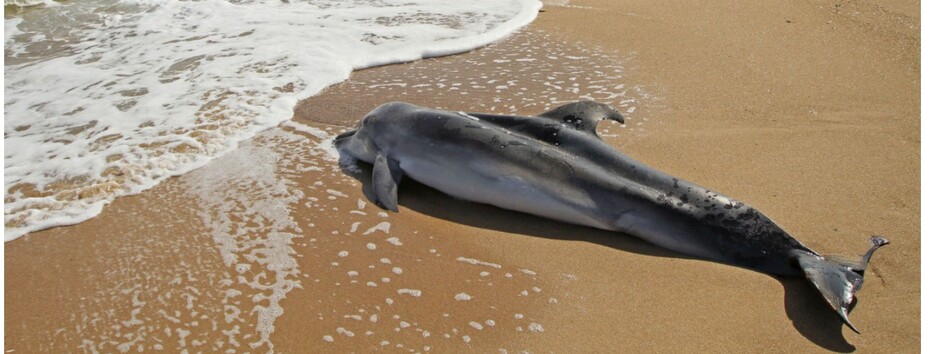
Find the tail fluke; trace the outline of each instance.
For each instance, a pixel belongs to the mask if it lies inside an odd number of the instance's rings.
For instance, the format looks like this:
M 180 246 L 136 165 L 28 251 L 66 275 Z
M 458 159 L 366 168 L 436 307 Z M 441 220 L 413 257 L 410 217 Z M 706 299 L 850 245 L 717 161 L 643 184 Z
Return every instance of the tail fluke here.
M 871 246 L 859 261 L 851 261 L 835 257 L 824 257 L 811 253 L 802 252 L 797 254 L 797 260 L 807 277 L 820 292 L 826 300 L 838 314 L 845 324 L 855 332 L 860 333 L 848 319 L 848 313 L 851 309 L 855 301 L 855 294 L 862 286 L 865 271 L 872 255 L 877 249 L 889 243 L 888 239 L 878 236 L 873 236 L 870 240 Z

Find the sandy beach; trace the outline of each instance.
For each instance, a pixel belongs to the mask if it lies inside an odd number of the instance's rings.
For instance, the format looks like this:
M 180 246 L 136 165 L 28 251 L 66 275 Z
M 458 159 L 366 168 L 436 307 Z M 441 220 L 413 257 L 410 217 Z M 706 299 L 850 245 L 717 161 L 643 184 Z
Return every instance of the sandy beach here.
M 502 41 L 468 53 L 358 71 L 350 79 L 298 104 L 293 120 L 242 143 L 240 148 L 196 171 L 166 181 L 141 194 L 117 199 L 99 216 L 81 224 L 36 232 L 5 244 L 5 349 L 17 352 L 357 352 L 379 350 L 418 352 L 914 352 L 920 347 L 920 4 L 910 1 L 709 2 L 585 0 L 546 4 L 534 23 Z M 455 199 L 409 181 L 400 186 L 400 213 L 385 212 L 366 200 L 361 188 L 369 183 L 367 169 L 348 176 L 328 151 L 329 137 L 348 129 L 379 103 L 401 101 L 458 111 L 533 115 L 585 97 L 616 106 L 626 117 L 625 125 L 603 122 L 598 133 L 615 148 L 658 169 L 729 195 L 756 207 L 809 247 L 822 253 L 855 256 L 865 251 L 870 234 L 886 236 L 892 243 L 875 254 L 851 318 L 863 334 L 850 332 L 805 279 L 779 278 L 728 265 L 693 259 L 621 234 L 570 225 Z

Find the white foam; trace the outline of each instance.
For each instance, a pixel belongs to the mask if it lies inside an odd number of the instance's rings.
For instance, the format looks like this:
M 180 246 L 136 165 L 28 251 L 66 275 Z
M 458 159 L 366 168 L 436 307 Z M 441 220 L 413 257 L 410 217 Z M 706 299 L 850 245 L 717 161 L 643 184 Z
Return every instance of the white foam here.
M 349 196 L 339 191 L 331 189 L 327 189 L 326 192 L 327 193 L 331 195 L 337 197 L 341 197 L 346 198 Z
M 422 293 L 420 290 L 402 288 L 397 290 L 398 294 L 406 294 L 415 297 L 420 297 Z
M 533 20 L 542 4 L 534 0 L 484 0 L 457 2 L 440 0 L 335 2 L 331 1 L 288 2 L 279 0 L 224 1 L 87 0 L 35 8 L 26 15 L 14 15 L 5 20 L 7 57 L 4 75 L 5 99 L 5 241 L 12 240 L 30 231 L 87 220 L 117 196 L 138 193 L 171 176 L 186 173 L 235 148 L 237 143 L 290 118 L 297 101 L 345 79 L 355 69 L 466 51 L 493 42 Z
M 363 233 L 363 235 L 368 235 L 377 231 L 381 231 L 385 233 L 389 233 L 389 230 L 391 226 L 392 225 L 388 222 L 381 222 L 376 225 L 375 226 L 370 228 Z
M 43 4 L 47 6 L 55 6 L 59 4 L 54 1 L 50 0 L 4 0 L 4 5 L 6 6 L 11 5 L 21 7 L 28 7 Z
M 458 293 L 460 294 L 456 294 L 454 298 L 455 298 L 456 301 L 468 301 L 472 299 L 472 298 L 469 294 L 463 293 Z
M 293 289 L 300 287 L 299 279 L 300 273 L 291 246 L 301 230 L 291 215 L 291 209 L 303 199 L 302 191 L 291 187 L 292 182 L 282 177 L 278 170 L 287 167 L 287 159 L 282 158 L 283 151 L 306 150 L 310 144 L 307 138 L 275 128 L 265 133 L 255 141 L 215 161 L 215 165 L 196 171 L 181 178 L 188 194 L 198 198 L 202 207 L 197 210 L 210 233 L 226 266 L 237 271 L 238 292 L 228 287 L 225 301 L 251 301 L 255 304 L 249 313 L 236 311 L 230 320 L 249 320 L 245 316 L 256 319 L 256 335 L 243 337 L 252 349 L 265 345 L 272 350 L 269 335 L 274 331 L 274 321 L 284 312 L 278 303 Z
M 475 265 L 481 265 L 499 269 L 501 265 L 493 263 L 481 261 L 480 260 L 462 257 L 458 257 L 456 260 L 460 262 L 463 262 Z

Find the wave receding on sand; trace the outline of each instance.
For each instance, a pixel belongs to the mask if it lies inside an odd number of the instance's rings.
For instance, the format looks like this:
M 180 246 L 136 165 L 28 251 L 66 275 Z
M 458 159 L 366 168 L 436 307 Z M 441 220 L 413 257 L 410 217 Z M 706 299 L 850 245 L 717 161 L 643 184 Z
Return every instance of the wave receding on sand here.
M 169 2 L 100 0 L 40 7 L 6 20 L 5 123 L 5 242 L 32 231 L 84 221 L 96 215 L 117 196 L 143 192 L 168 177 L 186 173 L 235 148 L 238 143 L 290 118 L 295 103 L 347 78 L 352 70 L 467 51 L 497 40 L 534 20 L 542 3 L 527 0 L 456 3 L 434 0 L 404 3 L 319 1 L 306 2 L 254 1 L 233 3 L 220 0 L 193 2 Z

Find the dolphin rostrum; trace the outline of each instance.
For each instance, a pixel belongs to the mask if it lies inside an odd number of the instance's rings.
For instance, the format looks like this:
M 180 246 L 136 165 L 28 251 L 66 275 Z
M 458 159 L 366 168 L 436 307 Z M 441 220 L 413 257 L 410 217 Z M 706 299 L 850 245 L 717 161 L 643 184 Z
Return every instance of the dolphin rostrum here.
M 621 113 L 606 105 L 589 101 L 568 104 L 533 117 L 525 117 L 442 111 L 399 102 L 381 105 L 366 115 L 354 130 L 340 134 L 334 142 L 342 154 L 373 165 L 372 191 L 379 206 L 394 211 L 398 211 L 397 188 L 403 176 L 458 198 L 571 223 L 630 234 L 662 247 L 690 255 L 782 276 L 806 275 L 848 327 L 857 332 L 847 316 L 855 302 L 855 294 L 862 285 L 864 272 L 874 251 L 888 242 L 884 237 L 872 236 L 870 247 L 861 259 L 853 261 L 819 255 L 792 237 L 766 216 L 744 203 L 703 187 L 658 171 L 615 150 L 600 139 L 595 131 L 598 122 L 606 118 L 624 123 Z

